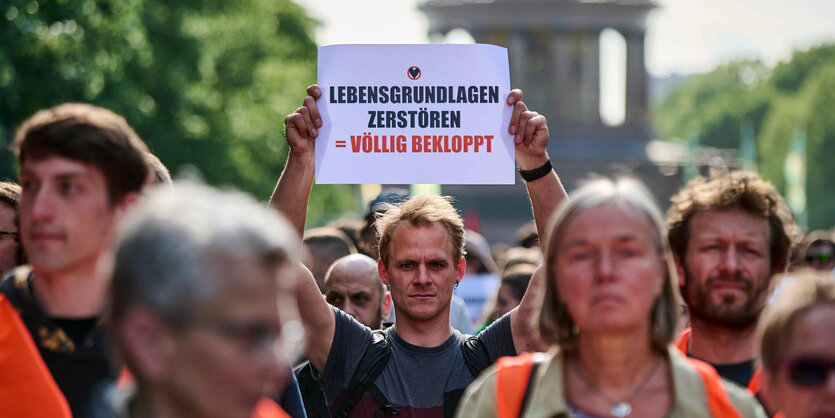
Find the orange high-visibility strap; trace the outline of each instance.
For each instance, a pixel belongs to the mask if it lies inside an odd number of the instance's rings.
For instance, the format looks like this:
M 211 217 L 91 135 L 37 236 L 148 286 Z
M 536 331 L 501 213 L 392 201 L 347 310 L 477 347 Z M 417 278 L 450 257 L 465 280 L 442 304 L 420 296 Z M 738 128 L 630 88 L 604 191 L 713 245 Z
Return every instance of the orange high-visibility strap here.
M 707 399 L 707 403 L 713 417 L 730 418 L 741 418 L 742 416 L 736 409 L 732 403 L 723 385 L 720 377 L 713 367 L 706 363 L 696 359 L 688 358 L 690 364 L 700 375 L 703 381 L 706 391 Z
M 687 351 L 690 337 L 692 332 L 692 328 L 687 328 L 681 332 L 675 344 L 676 348 L 686 356 L 688 355 Z M 761 391 L 761 369 L 757 368 L 749 381 L 747 388 L 748 392 L 755 396 Z
M 21 318 L 5 295 L 0 294 L 0 409 L 3 415 L 24 418 L 45 417 L 72 418 L 71 412 L 67 401 L 48 369 Z
M 754 373 L 748 384 L 747 389 L 752 395 L 756 395 L 760 392 L 761 388 L 761 376 L 762 370 L 761 368 L 757 368 Z
M 274 401 L 265 397 L 257 403 L 252 415 L 251 418 L 290 418 L 290 416 Z
M 127 389 L 133 386 L 135 382 L 132 375 L 127 367 L 123 367 L 118 376 L 116 383 L 117 388 L 122 389 Z
M 524 398 L 534 361 L 533 353 L 524 353 L 516 357 L 502 357 L 497 361 L 496 384 L 496 418 L 518 418 L 521 411 L 523 399 Z
M 692 330 L 691 328 L 686 328 L 680 333 L 678 338 L 675 344 L 676 348 L 680 351 L 687 357 L 689 338 L 691 334 Z

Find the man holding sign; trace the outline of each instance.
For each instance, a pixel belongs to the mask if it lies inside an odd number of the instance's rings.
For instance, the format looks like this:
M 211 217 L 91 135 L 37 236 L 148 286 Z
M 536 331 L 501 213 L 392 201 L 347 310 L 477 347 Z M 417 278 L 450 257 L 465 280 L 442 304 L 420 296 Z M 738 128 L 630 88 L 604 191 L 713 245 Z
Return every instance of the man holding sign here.
M 377 223 L 381 239 L 378 266 L 382 282 L 390 287 L 397 318 L 394 326 L 385 331 L 374 333 L 337 309 L 331 308 L 322 297 L 310 273 L 304 269 L 298 291 L 302 320 L 308 339 L 304 353 L 317 371 L 333 415 L 355 417 L 397 415 L 420 417 L 452 416 L 465 389 L 480 371 L 500 357 L 539 348 L 539 338 L 531 319 L 537 309 L 537 295 L 543 287 L 542 274 L 535 275 L 520 305 L 477 336 L 462 335 L 450 327 L 449 312 L 453 287 L 462 279 L 465 270 L 463 222 L 449 202 L 441 197 L 417 196 L 388 211 Z M 308 200 L 314 177 L 314 156 L 322 145 L 315 139 L 327 128 L 319 108 L 322 89 L 311 85 L 303 106 L 285 119 L 285 135 L 290 147 L 289 157 L 269 205 L 285 213 L 300 235 L 304 227 Z M 534 214 L 538 227 L 544 229 L 548 219 L 566 195 L 555 172 L 551 169 L 546 150 L 548 131 L 545 117 L 529 110 L 521 100 L 523 92 L 514 90 L 502 98 L 512 110 L 508 129 L 519 166 L 531 197 Z M 368 352 L 379 352 L 382 369 L 375 372 L 365 366 Z M 362 386 L 356 382 L 369 375 Z

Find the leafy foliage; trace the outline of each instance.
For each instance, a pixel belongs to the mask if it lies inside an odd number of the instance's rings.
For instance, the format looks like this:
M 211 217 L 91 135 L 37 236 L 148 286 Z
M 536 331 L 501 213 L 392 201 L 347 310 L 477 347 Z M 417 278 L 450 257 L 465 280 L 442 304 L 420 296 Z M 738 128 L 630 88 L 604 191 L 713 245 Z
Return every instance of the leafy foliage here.
M 316 46 L 311 35 L 316 23 L 290 0 L 176 0 L 5 0 L 0 7 L 0 137 L 7 144 L 16 126 L 37 110 L 69 101 L 89 102 L 121 113 L 173 173 L 186 164 L 197 167 L 209 184 L 235 186 L 266 200 L 286 159 L 286 144 L 281 136 L 284 116 L 300 105 L 306 86 L 315 81 Z M 351 188 L 340 186 L 317 186 L 311 203 L 318 217 L 354 208 L 355 202 Z M 0 161 L 0 176 L 14 177 L 13 158 L 6 152 Z

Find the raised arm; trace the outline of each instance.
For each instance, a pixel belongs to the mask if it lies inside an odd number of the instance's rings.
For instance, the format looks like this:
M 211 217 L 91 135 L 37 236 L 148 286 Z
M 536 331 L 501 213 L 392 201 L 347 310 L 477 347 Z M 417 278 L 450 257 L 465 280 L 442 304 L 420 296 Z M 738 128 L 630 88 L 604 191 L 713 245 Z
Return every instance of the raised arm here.
M 529 110 L 522 100 L 522 90 L 513 90 L 508 97 L 508 105 L 513 105 L 514 109 L 509 128 L 509 132 L 514 135 L 516 159 L 519 170 L 534 170 L 542 167 L 550 161 L 546 149 L 549 136 L 547 122 L 544 116 Z M 533 276 L 519 306 L 511 312 L 511 329 L 517 353 L 542 349 L 538 329 L 534 321 L 541 307 L 541 296 L 544 291 L 545 270 L 539 267 Z M 555 171 L 552 169 L 543 176 L 525 183 L 530 197 L 535 222 L 540 239 L 545 242 L 545 233 L 550 219 L 562 202 L 567 199 L 567 195 Z
M 322 119 L 315 101 L 322 95 L 318 86 L 314 85 L 307 89 L 308 96 L 304 99 L 304 105 L 285 118 L 285 137 L 290 148 L 287 161 L 269 203 L 270 207 L 280 211 L 294 226 L 299 236 L 303 235 L 309 198 L 314 178 L 315 154 L 315 140 L 322 125 Z M 298 261 L 299 279 L 297 293 L 300 314 L 307 338 L 304 352 L 311 363 L 321 374 L 323 370 L 333 341 L 335 326 L 333 311 L 322 296 L 311 273 Z
M 516 161 L 520 170 L 526 171 L 540 168 L 550 160 L 546 149 L 549 137 L 547 122 L 544 116 L 534 111 L 530 111 L 522 100 L 522 90 L 512 90 L 508 98 L 508 104 L 514 106 L 513 116 L 510 123 L 509 132 L 514 135 Z M 544 241 L 548 222 L 562 201 L 568 198 L 555 170 L 551 169 L 543 178 L 525 182 L 530 198 L 535 222 L 540 239 Z
M 315 155 L 315 140 L 323 122 L 317 106 L 316 101 L 321 95 L 320 89 L 316 84 L 307 88 L 308 95 L 304 100 L 304 104 L 285 118 L 285 138 L 289 147 L 288 158 L 269 203 L 270 207 L 277 209 L 293 224 L 299 236 L 303 235 L 306 218 L 308 201 L 314 179 Z

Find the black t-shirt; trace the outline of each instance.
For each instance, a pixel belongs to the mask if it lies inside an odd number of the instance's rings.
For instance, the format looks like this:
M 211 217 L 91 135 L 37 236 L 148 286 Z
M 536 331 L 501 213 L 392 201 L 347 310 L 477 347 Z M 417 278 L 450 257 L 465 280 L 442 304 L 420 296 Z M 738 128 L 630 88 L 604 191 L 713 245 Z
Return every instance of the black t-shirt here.
M 746 389 L 754 373 L 754 359 L 739 363 L 727 364 L 714 364 L 710 363 L 721 377 L 737 384 Z
M 57 319 L 48 317 L 37 304 L 33 296 L 31 285 L 31 275 L 20 267 L 5 277 L 0 285 L 0 289 L 16 308 L 34 341 L 47 367 L 66 398 L 74 417 L 84 417 L 94 391 L 108 381 L 115 378 L 117 371 L 112 369 L 107 359 L 105 348 L 103 327 L 99 325 L 98 318 L 72 319 Z

